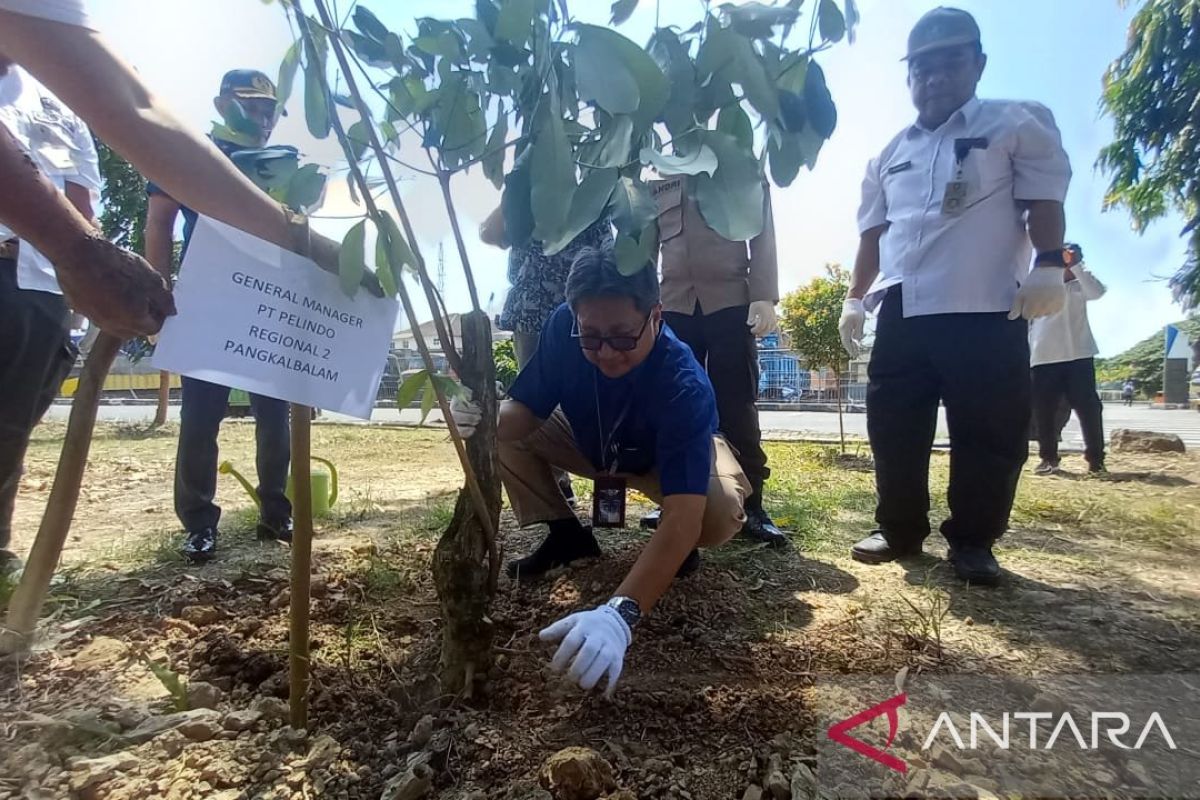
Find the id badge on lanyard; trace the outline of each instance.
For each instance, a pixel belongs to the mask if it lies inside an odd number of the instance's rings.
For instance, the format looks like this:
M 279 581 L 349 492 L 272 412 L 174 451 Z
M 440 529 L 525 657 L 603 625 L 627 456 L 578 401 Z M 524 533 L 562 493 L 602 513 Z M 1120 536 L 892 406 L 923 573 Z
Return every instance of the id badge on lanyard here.
M 956 215 L 962 213 L 966 209 L 969 185 L 965 178 L 964 171 L 964 162 L 972 149 L 985 149 L 988 143 L 986 138 L 957 138 L 955 142 L 955 178 L 946 184 L 941 208 L 941 212 L 946 215 Z
M 594 388 L 596 400 L 597 420 L 599 431 L 604 474 L 595 477 L 593 485 L 593 503 L 592 514 L 593 528 L 624 528 L 626 515 L 626 479 L 615 474 L 618 468 L 618 449 L 615 444 L 615 434 L 624 421 L 632 405 L 633 397 L 632 393 L 615 421 L 612 429 L 606 438 L 603 429 L 603 418 L 600 413 L 598 386 L 594 375 Z

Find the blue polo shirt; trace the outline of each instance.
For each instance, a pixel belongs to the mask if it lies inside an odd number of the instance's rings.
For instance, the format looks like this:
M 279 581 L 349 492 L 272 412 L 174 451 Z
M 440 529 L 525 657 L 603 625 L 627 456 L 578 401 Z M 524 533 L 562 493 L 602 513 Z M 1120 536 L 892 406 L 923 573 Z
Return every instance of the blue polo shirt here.
M 663 495 L 706 495 L 711 468 L 712 438 L 719 426 L 712 384 L 689 348 L 664 324 L 649 357 L 630 373 L 614 380 L 606 377 L 586 359 L 577 341 L 570 337 L 575 318 L 565 303 L 555 310 L 543 328 L 537 352 L 518 376 L 508 395 L 527 406 L 539 419 L 546 419 L 560 406 L 571 427 L 577 446 L 597 471 L 607 471 L 615 463 L 615 472 L 643 475 L 657 468 Z M 600 437 L 610 440 L 606 451 Z

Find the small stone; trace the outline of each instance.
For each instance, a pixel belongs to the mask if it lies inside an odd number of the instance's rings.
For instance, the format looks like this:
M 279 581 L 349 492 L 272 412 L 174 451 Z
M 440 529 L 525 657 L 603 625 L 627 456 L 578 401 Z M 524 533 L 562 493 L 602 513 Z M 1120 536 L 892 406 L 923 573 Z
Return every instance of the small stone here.
M 918 769 L 911 772 L 908 777 L 903 796 L 906 798 L 918 798 L 924 796 L 924 792 L 930 781 L 930 776 L 928 771 L 923 769 Z
M 1153 782 L 1146 768 L 1141 764 L 1137 762 L 1127 762 L 1124 766 L 1125 772 L 1135 781 L 1142 786 L 1152 786 Z
M 79 792 L 87 788 L 111 779 L 116 773 L 126 771 L 135 767 L 139 764 L 139 760 L 130 753 L 117 753 L 104 757 L 78 760 L 72 766 L 70 781 L 71 791 Z
M 790 784 L 788 780 L 783 773 L 782 766 L 782 756 L 775 754 L 769 757 L 766 778 L 763 783 L 764 792 L 775 800 L 790 800 L 792 794 Z
M 310 596 L 315 599 L 319 599 L 325 597 L 328 591 L 328 586 L 327 579 L 323 576 L 313 575 L 310 581 Z
M 187 622 L 197 626 L 205 626 L 210 625 L 225 619 L 226 615 L 220 610 L 212 606 L 187 606 L 182 609 L 179 614 L 180 618 Z
M 174 730 L 180 730 L 183 726 L 195 723 L 206 722 L 212 725 L 214 732 L 220 730 L 219 722 L 220 716 L 216 711 L 209 709 L 194 709 L 162 716 L 151 716 L 134 729 L 126 734 L 126 738 L 135 743 L 140 743 L 148 741 L 167 731 Z
M 323 734 L 313 740 L 306 757 L 303 762 L 305 768 L 313 770 L 322 769 L 328 766 L 341 753 L 341 744 L 329 735 Z
M 271 600 L 269 604 L 272 609 L 280 609 L 290 604 L 290 589 L 283 589 Z
M 116 639 L 99 635 L 86 645 L 73 659 L 73 666 L 79 671 L 89 671 L 101 669 L 111 666 L 125 659 L 128 653 L 128 646 Z
M 623 789 L 605 796 L 601 800 L 639 800 L 633 792 Z M 691 796 L 687 791 L 681 791 L 680 794 L 685 800 L 690 800 Z
M 418 748 L 423 747 L 429 742 L 433 735 L 435 719 L 432 715 L 425 715 L 419 719 L 409 734 L 407 740 L 411 744 Z
M 232 711 L 226 714 L 222 719 L 222 725 L 226 730 L 239 732 L 251 729 L 263 716 L 262 712 L 254 709 L 246 709 Z
M 1066 714 L 1069 710 L 1069 705 L 1060 697 L 1048 692 L 1043 692 L 1036 695 L 1033 699 L 1030 704 L 1032 710 L 1040 712 L 1049 712 L 1059 715 Z
M 113 718 L 116 723 L 120 725 L 123 730 L 127 731 L 135 728 L 147 719 L 149 712 L 145 707 L 134 705 L 130 705 L 122 708 L 114 714 Z
M 818 786 L 816 777 L 808 765 L 799 762 L 791 774 L 791 792 L 792 800 L 812 800 L 818 796 Z
M 935 766 L 939 768 L 958 775 L 963 772 L 963 766 L 962 761 L 956 753 L 940 745 L 934 745 L 931 755 L 931 763 Z
M 409 769 L 393 777 L 386 783 L 380 796 L 380 800 L 417 800 L 426 796 L 432 790 L 433 770 L 427 764 L 419 763 Z
M 612 766 L 597 752 L 589 748 L 571 747 L 559 751 L 548 758 L 539 772 L 539 783 L 558 800 L 595 800 L 605 793 L 616 789 Z
M 1125 429 L 1118 429 L 1112 432 L 1110 442 L 1110 449 L 1114 452 L 1135 452 L 1139 453 L 1176 452 L 1183 453 L 1186 449 L 1183 441 L 1177 434 Z
M 260 712 L 267 721 L 281 722 L 288 720 L 290 716 L 290 709 L 286 701 L 279 698 L 264 696 L 258 696 L 251 704 L 251 709 Z
M 223 692 L 217 687 L 210 683 L 202 681 L 189 681 L 187 685 L 187 697 L 188 707 L 194 709 L 215 709 L 223 699 Z
M 752 784 L 747 787 L 742 796 L 742 800 L 762 800 L 763 791 L 757 784 Z

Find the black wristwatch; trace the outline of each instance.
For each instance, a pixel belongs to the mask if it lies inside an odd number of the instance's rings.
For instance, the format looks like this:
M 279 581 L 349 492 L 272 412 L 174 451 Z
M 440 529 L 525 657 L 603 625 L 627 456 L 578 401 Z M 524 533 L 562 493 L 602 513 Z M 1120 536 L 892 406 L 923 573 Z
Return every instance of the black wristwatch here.
M 609 600 L 606 605 L 614 609 L 626 623 L 631 630 L 639 623 L 642 615 L 641 610 L 637 602 L 631 598 L 622 596 L 617 596 Z
M 1063 249 L 1039 252 L 1034 260 L 1035 267 L 1056 267 L 1065 268 L 1066 264 Z

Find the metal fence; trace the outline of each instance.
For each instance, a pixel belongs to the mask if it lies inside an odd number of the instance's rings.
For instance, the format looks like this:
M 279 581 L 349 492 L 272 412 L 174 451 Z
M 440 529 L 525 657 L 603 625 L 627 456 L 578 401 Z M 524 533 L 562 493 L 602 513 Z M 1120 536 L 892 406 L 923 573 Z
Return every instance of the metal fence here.
M 865 365 L 857 362 L 851 364 L 849 368 L 837 375 L 829 369 L 811 370 L 806 366 L 804 360 L 793 351 L 785 349 L 760 349 L 758 354 L 759 372 L 758 398 L 760 403 L 802 406 L 816 404 L 821 406 L 836 405 L 840 393 L 843 404 L 852 408 L 865 406 L 866 394 Z

